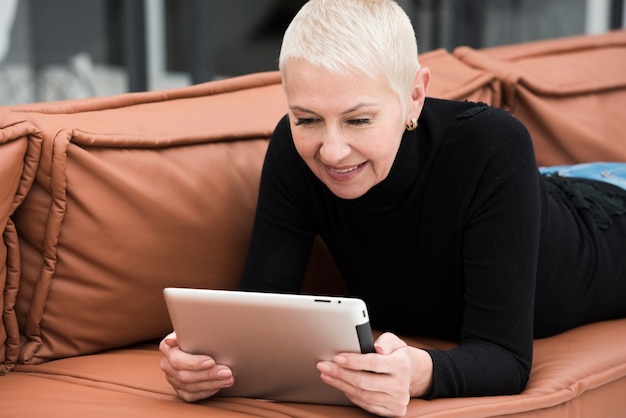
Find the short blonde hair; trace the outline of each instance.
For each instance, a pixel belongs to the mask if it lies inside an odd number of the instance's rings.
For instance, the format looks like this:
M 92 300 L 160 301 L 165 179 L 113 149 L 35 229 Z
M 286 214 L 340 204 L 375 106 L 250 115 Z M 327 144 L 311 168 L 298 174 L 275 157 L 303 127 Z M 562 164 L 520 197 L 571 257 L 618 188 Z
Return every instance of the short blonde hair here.
M 351 71 L 361 72 L 373 78 L 382 76 L 399 96 L 404 106 L 416 74 L 420 68 L 415 33 L 409 18 L 402 8 L 393 0 L 310 0 L 298 12 L 285 32 L 279 58 L 279 68 L 284 82 L 287 63 L 291 60 L 303 60 L 339 74 L 345 74 Z

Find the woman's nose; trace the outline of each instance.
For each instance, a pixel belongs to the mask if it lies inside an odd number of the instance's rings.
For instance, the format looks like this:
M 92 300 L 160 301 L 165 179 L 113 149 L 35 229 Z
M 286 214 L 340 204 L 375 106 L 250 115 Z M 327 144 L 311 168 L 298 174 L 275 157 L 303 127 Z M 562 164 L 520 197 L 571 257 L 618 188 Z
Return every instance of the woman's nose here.
M 339 163 L 349 155 L 351 151 L 351 149 L 347 141 L 338 133 L 333 131 L 329 131 L 323 140 L 319 150 L 320 156 L 323 162 L 330 165 Z

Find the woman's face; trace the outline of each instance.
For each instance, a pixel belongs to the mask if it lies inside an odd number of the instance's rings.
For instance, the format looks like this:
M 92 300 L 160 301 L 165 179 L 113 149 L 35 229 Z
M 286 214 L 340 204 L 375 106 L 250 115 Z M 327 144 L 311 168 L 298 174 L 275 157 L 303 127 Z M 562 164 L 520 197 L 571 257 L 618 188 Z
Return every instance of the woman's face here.
M 338 197 L 348 199 L 358 198 L 387 177 L 396 156 L 402 136 L 408 121 L 399 97 L 382 79 L 374 79 L 364 74 L 356 73 L 338 75 L 301 60 L 290 62 L 285 73 L 285 89 L 288 103 L 292 134 L 297 151 L 315 175 Z

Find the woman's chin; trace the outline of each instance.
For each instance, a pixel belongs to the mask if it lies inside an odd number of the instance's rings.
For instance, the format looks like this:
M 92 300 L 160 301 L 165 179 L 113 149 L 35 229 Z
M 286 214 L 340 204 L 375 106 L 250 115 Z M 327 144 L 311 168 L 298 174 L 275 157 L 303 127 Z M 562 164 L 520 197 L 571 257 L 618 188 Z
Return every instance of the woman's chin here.
M 326 185 L 333 194 L 339 198 L 349 200 L 358 198 L 364 195 L 370 188 L 363 185 L 355 184 L 341 184 L 325 182 Z

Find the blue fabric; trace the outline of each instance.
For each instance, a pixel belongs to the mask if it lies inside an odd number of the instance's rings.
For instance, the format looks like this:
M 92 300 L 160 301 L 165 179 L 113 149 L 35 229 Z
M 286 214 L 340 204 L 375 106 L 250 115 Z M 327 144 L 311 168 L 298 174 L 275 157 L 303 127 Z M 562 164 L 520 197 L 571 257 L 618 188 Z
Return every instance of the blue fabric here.
M 539 169 L 542 174 L 550 174 L 555 173 L 563 177 L 569 177 L 589 179 L 609 183 L 626 190 L 626 163 L 600 162 L 595 162 L 591 163 L 585 163 L 573 165 L 558 166 L 540 167 Z

